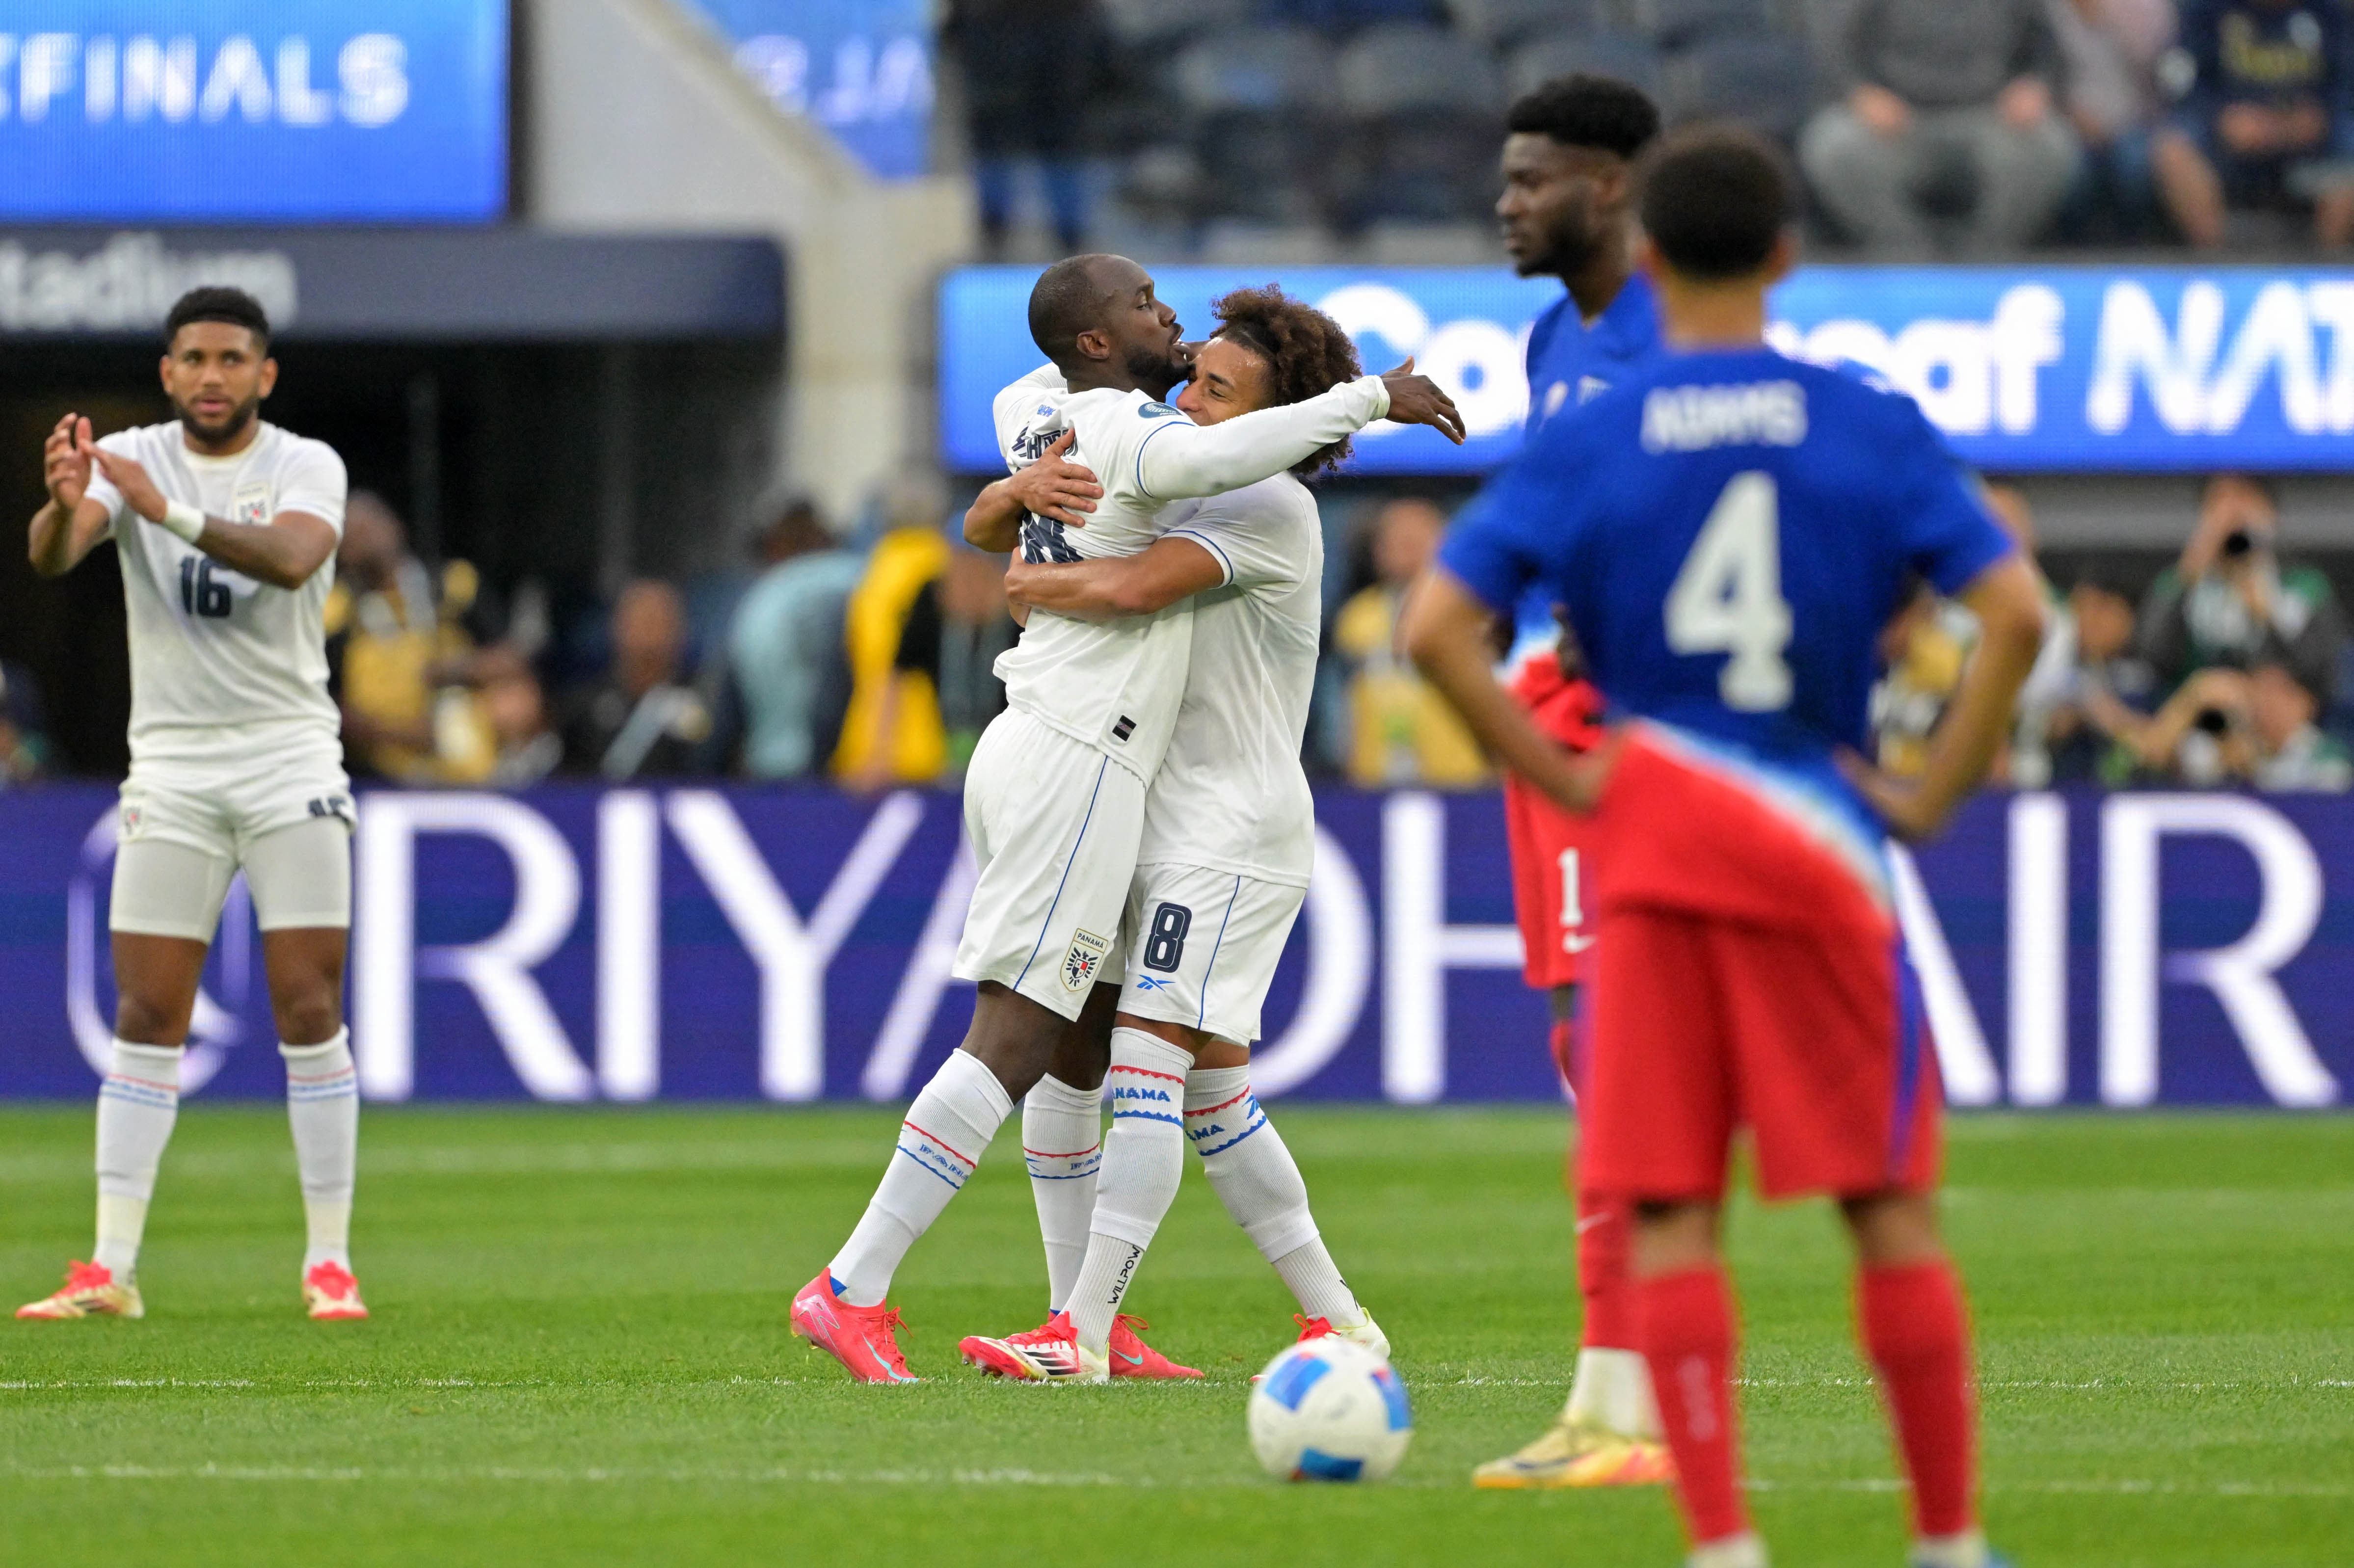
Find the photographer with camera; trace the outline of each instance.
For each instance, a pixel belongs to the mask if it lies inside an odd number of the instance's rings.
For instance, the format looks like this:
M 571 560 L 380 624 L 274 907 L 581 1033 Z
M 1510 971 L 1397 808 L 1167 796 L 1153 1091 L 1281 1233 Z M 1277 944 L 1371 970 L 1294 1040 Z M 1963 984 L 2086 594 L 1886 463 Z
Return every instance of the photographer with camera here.
M 2199 524 L 2176 567 L 2160 575 L 2144 601 L 2137 637 L 2140 650 L 2166 689 L 2179 688 L 2200 672 L 2216 667 L 2248 673 L 2265 663 L 2281 665 L 2325 710 L 2332 694 L 2346 630 L 2343 613 L 2327 577 L 2314 567 L 2284 562 L 2277 552 L 2278 499 L 2271 482 L 2254 476 L 2225 472 L 2210 478 L 2202 493 Z
M 2201 671 L 2183 684 L 2157 716 L 2129 742 L 2142 765 L 2153 773 L 2198 787 L 2250 786 L 2270 791 L 2344 791 L 2354 785 L 2354 761 L 2342 744 L 2322 732 L 2315 721 L 2319 706 L 2317 696 L 2285 662 L 2266 658 L 2247 673 L 2218 667 Z

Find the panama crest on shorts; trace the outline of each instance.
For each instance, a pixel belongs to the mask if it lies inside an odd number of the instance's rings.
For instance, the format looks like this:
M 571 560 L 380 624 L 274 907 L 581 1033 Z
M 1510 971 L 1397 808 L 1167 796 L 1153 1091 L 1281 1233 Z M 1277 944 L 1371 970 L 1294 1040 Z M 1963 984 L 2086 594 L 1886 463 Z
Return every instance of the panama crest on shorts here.
M 143 810 L 140 805 L 126 803 L 120 808 L 120 829 L 119 837 L 124 840 L 133 839 L 138 836 L 143 821 Z
M 1076 931 L 1059 967 L 1059 975 L 1066 991 L 1076 993 L 1084 991 L 1097 979 L 1111 945 L 1108 939 L 1082 928 Z

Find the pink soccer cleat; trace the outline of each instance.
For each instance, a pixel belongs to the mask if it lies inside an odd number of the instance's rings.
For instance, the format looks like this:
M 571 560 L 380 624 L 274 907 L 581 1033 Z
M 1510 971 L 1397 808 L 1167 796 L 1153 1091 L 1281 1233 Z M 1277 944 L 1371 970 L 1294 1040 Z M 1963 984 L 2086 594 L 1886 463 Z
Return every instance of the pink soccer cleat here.
M 910 1372 L 896 1340 L 896 1331 L 906 1325 L 899 1313 L 885 1303 L 867 1308 L 854 1307 L 839 1299 L 830 1271 L 822 1271 L 795 1296 L 790 1310 L 791 1331 L 834 1357 L 857 1382 L 878 1384 L 920 1382 Z
M 134 1284 L 117 1282 L 104 1265 L 77 1261 L 70 1263 L 64 1287 L 49 1296 L 19 1308 L 14 1316 L 23 1319 L 69 1319 L 98 1316 L 113 1316 L 134 1319 L 143 1317 L 143 1303 Z
M 1146 1319 L 1129 1314 L 1117 1315 L 1108 1341 L 1111 1377 L 1171 1380 L 1199 1379 L 1204 1374 L 1197 1369 L 1178 1365 L 1143 1342 L 1138 1331 L 1150 1327 Z
M 347 1268 L 330 1259 L 313 1267 L 304 1276 L 302 1292 L 309 1317 L 316 1321 L 365 1320 L 370 1314 L 361 1297 L 355 1278 Z
M 1099 1383 L 1109 1382 L 1119 1356 L 1116 1348 L 1109 1357 L 1095 1357 L 1079 1345 L 1066 1313 L 1057 1312 L 1038 1329 L 999 1339 L 969 1337 L 959 1343 L 961 1359 L 990 1375 L 1022 1381 Z

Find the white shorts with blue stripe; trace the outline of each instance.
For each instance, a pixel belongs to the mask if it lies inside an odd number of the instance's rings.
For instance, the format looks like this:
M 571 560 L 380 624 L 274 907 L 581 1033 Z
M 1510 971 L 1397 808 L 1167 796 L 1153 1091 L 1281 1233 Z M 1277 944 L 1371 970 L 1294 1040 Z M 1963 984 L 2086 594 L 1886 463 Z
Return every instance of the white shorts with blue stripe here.
M 1306 888 L 1204 867 L 1161 863 L 1138 868 L 1129 894 L 1126 926 L 1126 980 L 1119 1005 L 1121 1012 L 1197 1029 L 1247 1047 L 1259 1038 L 1262 1009 L 1277 966 L 1305 896 Z
M 1141 841 L 1145 782 L 1097 747 L 1082 744 L 1022 710 L 1007 710 L 985 729 L 967 771 L 964 800 L 966 831 L 979 873 L 952 971 L 961 980 L 996 981 L 1070 1020 L 1076 1018 L 1097 982 L 1119 983 L 1120 926 Z

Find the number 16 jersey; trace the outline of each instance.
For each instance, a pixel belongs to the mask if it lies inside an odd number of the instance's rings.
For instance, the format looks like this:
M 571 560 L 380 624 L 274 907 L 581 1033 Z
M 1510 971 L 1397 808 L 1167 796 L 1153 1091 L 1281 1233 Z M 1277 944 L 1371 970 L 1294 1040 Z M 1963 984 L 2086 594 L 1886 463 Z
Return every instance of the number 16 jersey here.
M 123 580 L 133 687 L 130 746 L 133 764 L 280 762 L 308 757 L 340 765 L 339 713 L 328 692 L 323 611 L 334 577 L 332 558 L 292 590 L 270 586 L 236 572 L 130 510 L 121 492 L 94 471 L 87 495 L 108 508 Z M 103 450 L 138 461 L 165 497 L 230 523 L 265 525 L 282 511 L 319 516 L 341 535 L 346 492 L 345 468 L 332 448 L 264 422 L 243 451 L 223 458 L 190 451 L 178 422 L 116 431 L 97 443 Z

